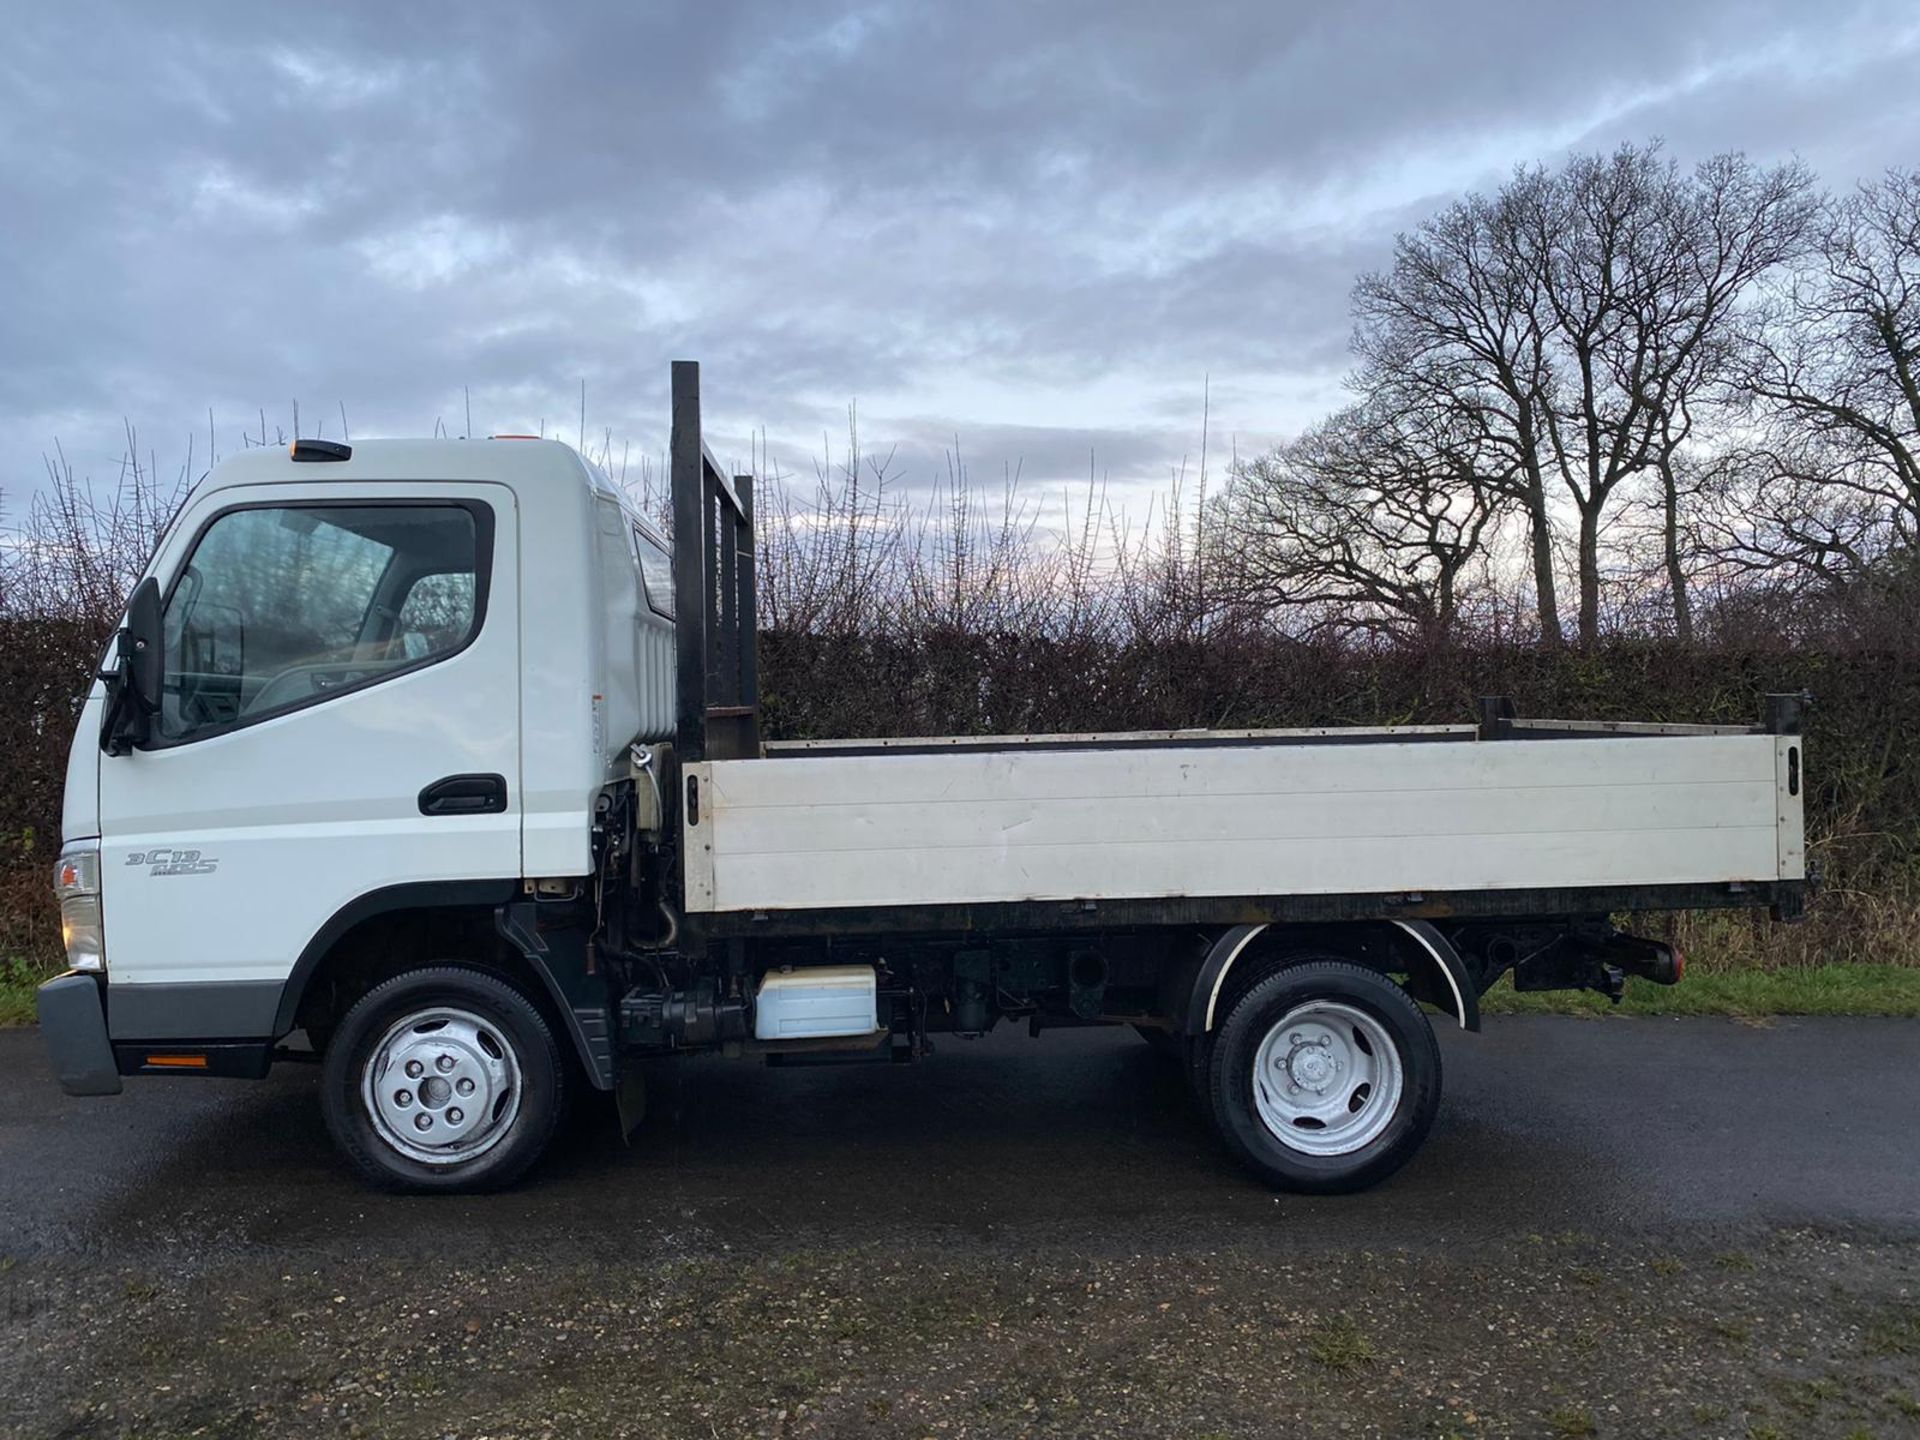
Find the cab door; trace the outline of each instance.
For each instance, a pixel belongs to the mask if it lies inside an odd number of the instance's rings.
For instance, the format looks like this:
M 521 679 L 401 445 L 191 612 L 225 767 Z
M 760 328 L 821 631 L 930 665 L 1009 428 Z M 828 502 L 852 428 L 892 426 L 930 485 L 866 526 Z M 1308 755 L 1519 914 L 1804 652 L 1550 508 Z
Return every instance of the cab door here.
M 322 929 L 372 893 L 399 885 L 517 880 L 521 864 L 517 521 L 512 491 L 496 484 L 396 485 L 278 484 L 230 488 L 199 497 L 174 528 L 153 569 L 164 593 L 162 701 L 146 745 L 99 759 L 102 890 L 109 954 L 108 1023 L 115 1039 L 267 1037 L 293 962 Z

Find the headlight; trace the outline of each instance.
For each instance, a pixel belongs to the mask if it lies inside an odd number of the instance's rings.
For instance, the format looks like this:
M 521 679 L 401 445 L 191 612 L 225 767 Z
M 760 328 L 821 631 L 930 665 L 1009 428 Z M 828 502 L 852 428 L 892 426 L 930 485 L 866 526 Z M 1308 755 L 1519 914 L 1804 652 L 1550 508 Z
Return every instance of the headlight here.
M 106 968 L 99 877 L 99 852 L 97 842 L 89 842 L 64 849 L 56 866 L 55 891 L 60 903 L 64 945 L 69 966 L 74 970 L 100 972 Z

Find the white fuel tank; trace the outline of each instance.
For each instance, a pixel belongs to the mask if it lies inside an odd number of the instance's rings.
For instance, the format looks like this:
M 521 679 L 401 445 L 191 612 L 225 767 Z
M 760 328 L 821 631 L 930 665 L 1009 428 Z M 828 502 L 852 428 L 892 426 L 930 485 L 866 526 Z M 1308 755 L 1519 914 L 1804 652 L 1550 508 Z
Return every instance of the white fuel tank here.
M 762 978 L 755 1000 L 755 1038 L 763 1041 L 858 1036 L 870 1035 L 878 1029 L 876 972 L 872 966 L 822 966 L 769 972 Z

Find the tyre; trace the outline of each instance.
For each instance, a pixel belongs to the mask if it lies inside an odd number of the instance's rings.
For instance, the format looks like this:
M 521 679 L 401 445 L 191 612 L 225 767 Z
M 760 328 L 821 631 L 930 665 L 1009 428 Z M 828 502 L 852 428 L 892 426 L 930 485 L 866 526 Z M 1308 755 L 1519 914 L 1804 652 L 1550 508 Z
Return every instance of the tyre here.
M 1220 1135 L 1243 1163 L 1276 1188 L 1307 1193 L 1344 1193 L 1371 1186 L 1400 1168 L 1421 1145 L 1434 1123 L 1442 1088 L 1441 1058 L 1436 1037 L 1420 1008 L 1390 977 L 1344 961 L 1316 958 L 1279 968 L 1240 994 L 1212 1037 L 1205 1073 L 1206 1105 Z
M 409 971 L 374 988 L 354 1005 L 331 1036 L 322 1071 L 322 1109 L 331 1136 L 360 1176 L 380 1189 L 453 1193 L 497 1189 L 517 1180 L 548 1146 L 563 1113 L 565 1081 L 561 1055 L 547 1022 L 524 994 L 491 974 L 455 965 Z

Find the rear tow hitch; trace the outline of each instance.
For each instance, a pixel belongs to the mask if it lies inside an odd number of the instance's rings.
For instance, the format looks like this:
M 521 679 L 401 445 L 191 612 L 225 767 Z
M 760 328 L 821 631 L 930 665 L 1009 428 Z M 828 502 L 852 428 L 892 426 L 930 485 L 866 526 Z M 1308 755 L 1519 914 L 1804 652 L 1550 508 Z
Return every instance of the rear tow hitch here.
M 1601 983 L 1595 987 L 1616 1004 L 1622 999 L 1626 975 L 1633 975 L 1664 986 L 1676 985 L 1684 976 L 1685 957 L 1679 948 L 1668 943 L 1616 932 L 1598 950 L 1597 958 L 1600 962 Z
M 1602 950 L 1602 961 L 1622 971 L 1662 985 L 1674 985 L 1683 978 L 1685 967 L 1684 955 L 1677 947 L 1667 943 L 1624 934 L 1616 934 Z

